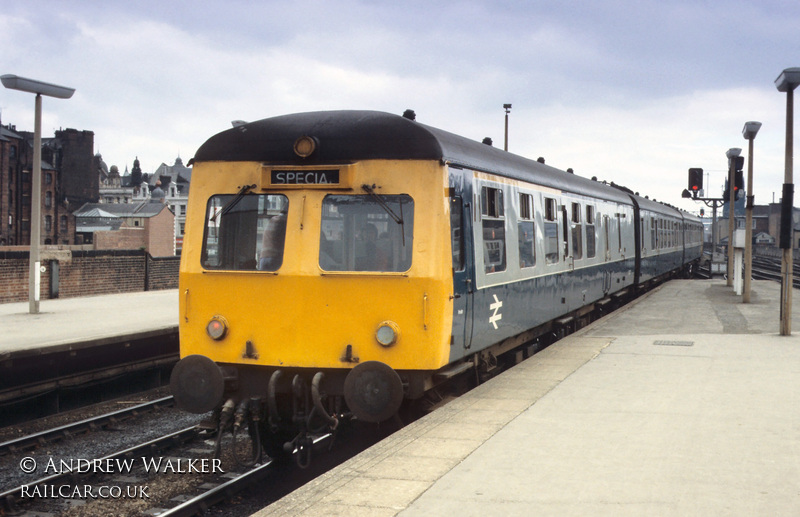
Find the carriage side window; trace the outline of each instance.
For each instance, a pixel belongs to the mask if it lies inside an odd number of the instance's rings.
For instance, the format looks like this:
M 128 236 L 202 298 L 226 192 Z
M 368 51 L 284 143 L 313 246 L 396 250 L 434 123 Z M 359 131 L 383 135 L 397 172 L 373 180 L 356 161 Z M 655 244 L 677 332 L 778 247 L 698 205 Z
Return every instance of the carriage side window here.
M 553 198 L 545 198 L 544 228 L 545 258 L 546 263 L 551 264 L 557 263 L 559 258 L 558 247 L 558 234 L 557 209 L 556 200 Z
M 484 251 L 484 269 L 487 274 L 506 270 L 506 242 L 504 212 L 503 191 L 498 188 L 483 186 L 481 190 L 481 201 L 482 227 Z
M 381 195 L 376 197 L 361 195 L 328 195 L 323 199 L 320 238 L 319 267 L 324 271 L 339 272 L 352 271 L 389 272 L 405 272 L 411 267 L 414 220 L 414 201 L 409 195 Z
M 452 266 L 454 271 L 463 271 L 465 266 L 464 257 L 463 219 L 463 205 L 461 196 L 451 197 L 450 210 L 451 232 Z
M 572 225 L 571 230 L 573 255 L 574 259 L 582 259 L 582 235 L 581 212 L 581 205 L 578 203 L 572 203 L 572 210 L 571 219 Z
M 660 250 L 663 246 L 663 236 L 662 234 L 663 222 L 660 218 L 657 221 L 657 246 Z
M 278 271 L 283 261 L 288 205 L 288 197 L 278 194 L 253 194 L 243 195 L 228 194 L 212 196 L 208 201 L 205 232 L 201 258 L 202 266 L 207 269 Z
M 586 206 L 586 248 L 587 258 L 592 258 L 596 256 L 595 212 L 593 206 Z
M 642 250 L 645 251 L 646 249 L 646 245 L 645 234 L 646 230 L 645 225 L 645 219 L 643 215 L 641 218 L 640 216 L 640 241 Z
M 518 227 L 518 234 L 519 254 L 520 268 L 526 268 L 535 266 L 535 232 L 533 202 L 533 198 L 531 194 L 520 193 L 520 209 Z
M 651 216 L 650 218 L 650 222 L 651 244 L 651 250 L 655 250 L 656 248 L 656 232 L 655 223 L 656 223 L 655 219 Z

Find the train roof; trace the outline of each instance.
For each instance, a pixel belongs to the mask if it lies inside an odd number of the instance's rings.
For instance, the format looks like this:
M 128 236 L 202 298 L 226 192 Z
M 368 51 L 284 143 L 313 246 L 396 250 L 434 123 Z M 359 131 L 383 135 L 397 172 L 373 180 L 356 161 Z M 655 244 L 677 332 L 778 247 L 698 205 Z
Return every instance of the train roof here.
M 279 165 L 329 165 L 373 159 L 414 160 L 435 160 L 452 165 L 534 183 L 565 191 L 614 201 L 625 204 L 633 204 L 630 195 L 624 191 L 596 181 L 590 180 L 446 131 L 423 124 L 402 116 L 382 112 L 346 110 L 301 113 L 273 117 L 237 126 L 211 137 L 196 152 L 193 162 L 220 161 L 256 161 Z M 302 159 L 294 151 L 294 143 L 300 136 L 313 136 L 317 142 L 317 150 L 310 156 Z

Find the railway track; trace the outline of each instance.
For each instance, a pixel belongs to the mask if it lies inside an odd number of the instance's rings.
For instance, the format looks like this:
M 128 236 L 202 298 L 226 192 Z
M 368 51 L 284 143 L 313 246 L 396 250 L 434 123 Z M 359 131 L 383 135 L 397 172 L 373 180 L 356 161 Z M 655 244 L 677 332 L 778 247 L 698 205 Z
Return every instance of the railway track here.
M 124 434 L 129 429 L 151 426 L 144 418 L 156 416 L 160 421 L 173 421 L 179 413 L 173 409 L 172 397 L 163 397 L 153 401 L 75 422 L 0 443 L 0 471 L 18 476 L 12 486 L 0 482 L 0 515 L 63 515 L 76 505 L 82 506 L 80 515 L 150 515 L 177 516 L 208 515 L 209 509 L 258 483 L 257 496 L 252 498 L 254 507 L 260 508 L 290 492 L 309 480 L 386 436 L 390 431 L 386 428 L 378 435 L 355 445 L 355 449 L 345 446 L 298 476 L 292 462 L 276 462 L 265 456 L 253 465 L 244 464 L 233 450 L 252 450 L 250 436 L 236 438 L 227 432 L 220 438 L 222 454 L 216 457 L 215 433 L 203 430 L 195 424 L 104 453 L 96 454 L 108 434 Z M 315 455 L 330 446 L 333 435 L 314 436 L 312 447 Z M 86 446 L 76 448 L 74 442 L 87 442 Z M 228 507 L 218 515 L 231 515 Z M 259 482 L 271 476 L 269 483 Z
M 781 260 L 776 258 L 754 256 L 752 272 L 754 279 L 770 280 L 780 282 L 782 281 L 781 268 Z M 793 288 L 800 288 L 800 262 L 794 260 L 793 267 Z
M 20 451 L 29 451 L 59 441 L 71 438 L 100 429 L 115 425 L 130 418 L 134 418 L 146 412 L 150 412 L 162 407 L 174 407 L 174 400 L 172 396 L 167 396 L 126 408 L 88 418 L 3 442 L 0 442 L 0 456 L 16 453 Z

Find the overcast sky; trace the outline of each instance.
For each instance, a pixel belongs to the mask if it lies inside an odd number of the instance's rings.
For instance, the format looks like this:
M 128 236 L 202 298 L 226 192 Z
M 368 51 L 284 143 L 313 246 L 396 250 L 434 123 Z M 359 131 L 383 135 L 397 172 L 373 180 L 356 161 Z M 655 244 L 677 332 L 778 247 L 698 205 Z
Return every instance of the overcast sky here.
M 764 124 L 755 141 L 756 204 L 777 201 L 783 184 L 786 94 L 777 91 L 774 82 L 784 68 L 800 66 L 800 4 L 797 0 L 441 1 L 207 1 L 144 0 L 130 1 L 27 0 L 6 3 L 0 13 L 1 74 L 13 74 L 77 88 L 72 100 L 44 99 L 43 134 L 50 137 L 57 128 L 89 129 L 95 133 L 95 152 L 124 172 L 138 155 L 144 172 L 152 172 L 163 162 L 171 165 L 179 155 L 186 163 L 205 139 L 227 128 L 234 119 L 254 120 L 294 112 L 340 109 L 372 109 L 400 114 L 407 108 L 415 109 L 418 121 L 479 140 L 489 135 L 498 147 L 503 145 L 504 103 L 511 103 L 509 151 L 531 158 L 544 157 L 549 165 L 629 186 L 633 190 L 696 212 L 701 205 L 681 199 L 689 167 L 702 167 L 708 174 L 707 195 L 719 196 L 726 165 L 725 152 L 732 147 L 748 148 L 741 134 L 744 121 L 757 120 Z M 33 96 L 0 88 L 2 123 L 33 131 Z

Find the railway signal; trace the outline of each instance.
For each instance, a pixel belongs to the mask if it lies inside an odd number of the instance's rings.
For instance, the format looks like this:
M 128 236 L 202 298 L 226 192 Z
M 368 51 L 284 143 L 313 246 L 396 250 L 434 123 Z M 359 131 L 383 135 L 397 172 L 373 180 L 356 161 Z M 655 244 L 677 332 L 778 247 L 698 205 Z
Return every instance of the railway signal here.
M 688 187 L 694 198 L 697 198 L 700 192 L 703 188 L 703 168 L 689 168 L 689 183 Z

